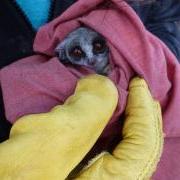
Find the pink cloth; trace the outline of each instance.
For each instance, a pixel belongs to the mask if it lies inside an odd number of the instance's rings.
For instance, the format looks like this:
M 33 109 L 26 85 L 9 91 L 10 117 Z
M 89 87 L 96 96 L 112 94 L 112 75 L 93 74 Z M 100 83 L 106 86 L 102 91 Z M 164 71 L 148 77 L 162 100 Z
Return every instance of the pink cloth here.
M 42 54 L 29 57 L 19 61 L 1 70 L 0 77 L 7 119 L 11 122 L 13 122 L 22 115 L 33 113 L 47 112 L 54 106 L 63 102 L 69 95 L 73 93 L 78 78 L 91 72 L 86 69 L 75 69 L 62 65 L 54 55 L 54 50 L 57 44 L 70 32 L 83 24 L 92 28 L 106 37 L 111 52 L 110 57 L 111 65 L 113 69 L 109 76 L 115 83 L 119 91 L 119 103 L 115 114 L 104 131 L 100 140 L 97 142 L 101 144 L 101 150 L 108 148 L 115 142 L 115 138 L 119 137 L 120 127 L 118 118 L 124 110 L 128 93 L 127 88 L 130 80 L 133 76 L 138 75 L 142 77 L 147 81 L 154 98 L 160 101 L 163 111 L 164 133 L 165 131 L 167 139 L 171 137 L 172 141 L 166 141 L 164 153 L 157 172 L 154 177 L 156 179 L 180 179 L 180 173 L 176 173 L 178 169 L 180 172 L 180 159 L 177 155 L 180 151 L 179 145 L 176 145 L 177 141 L 173 139 L 179 139 L 180 135 L 180 66 L 176 58 L 164 44 L 157 38 L 147 31 L 133 10 L 123 1 L 111 0 L 112 1 L 94 0 L 79 0 L 60 16 L 50 23 L 41 28 L 37 34 L 34 44 L 34 50 Z M 167 168 L 173 168 L 172 177 L 167 174 L 172 170 Z M 176 162 L 172 161 L 175 155 Z M 176 148 L 172 150 L 171 146 Z

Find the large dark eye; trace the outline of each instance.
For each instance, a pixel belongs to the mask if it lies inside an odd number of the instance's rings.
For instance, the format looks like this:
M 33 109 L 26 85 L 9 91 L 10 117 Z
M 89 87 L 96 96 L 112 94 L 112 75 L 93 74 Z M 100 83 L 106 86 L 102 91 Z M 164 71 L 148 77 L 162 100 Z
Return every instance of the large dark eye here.
M 94 53 L 98 54 L 99 53 L 103 53 L 104 52 L 106 48 L 106 44 L 104 40 L 100 39 L 99 40 L 95 40 L 93 43 L 93 49 Z
M 70 55 L 74 57 L 79 59 L 83 57 L 84 55 L 84 51 L 83 53 L 82 49 L 78 46 L 74 48 L 70 51 Z

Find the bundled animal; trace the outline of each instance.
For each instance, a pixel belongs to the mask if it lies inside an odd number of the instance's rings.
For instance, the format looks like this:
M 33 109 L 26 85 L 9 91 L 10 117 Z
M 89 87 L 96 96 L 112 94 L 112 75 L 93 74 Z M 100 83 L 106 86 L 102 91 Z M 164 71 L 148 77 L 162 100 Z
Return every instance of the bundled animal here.
M 65 63 L 70 63 L 74 65 L 78 65 L 93 69 L 96 73 L 104 75 L 107 75 L 108 71 L 109 71 L 108 54 L 109 51 L 106 42 L 105 38 L 103 36 L 89 28 L 85 27 L 80 27 L 75 30 L 68 35 L 63 41 L 59 43 L 55 50 L 61 62 L 67 64 Z

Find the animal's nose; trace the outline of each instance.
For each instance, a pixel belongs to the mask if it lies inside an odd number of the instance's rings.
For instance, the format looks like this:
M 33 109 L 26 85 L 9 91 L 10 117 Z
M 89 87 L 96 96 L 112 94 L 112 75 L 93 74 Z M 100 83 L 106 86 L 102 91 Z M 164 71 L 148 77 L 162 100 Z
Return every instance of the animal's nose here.
M 89 64 L 91 65 L 95 65 L 95 61 L 96 63 L 95 59 L 89 59 Z

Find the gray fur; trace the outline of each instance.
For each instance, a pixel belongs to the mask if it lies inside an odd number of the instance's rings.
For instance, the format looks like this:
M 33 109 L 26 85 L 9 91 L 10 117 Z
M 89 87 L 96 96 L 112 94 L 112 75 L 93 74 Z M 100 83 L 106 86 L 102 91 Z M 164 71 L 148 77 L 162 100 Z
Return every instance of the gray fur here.
M 68 35 L 63 41 L 59 43 L 55 50 L 60 60 L 61 61 L 65 63 L 69 63 L 88 67 L 96 71 L 97 73 L 102 74 L 106 74 L 109 68 L 108 67 L 108 48 L 106 45 L 104 37 L 103 37 L 98 33 L 86 27 L 80 27 L 75 30 Z M 83 57 L 77 58 L 77 56 L 74 57 L 71 52 L 73 48 L 78 47 L 79 47 L 81 48 L 81 52 L 83 52 Z M 100 44 L 105 44 L 103 49 L 102 52 L 98 52 L 94 50 L 94 45 L 93 47 L 94 42 L 99 42 L 100 39 L 102 43 Z

